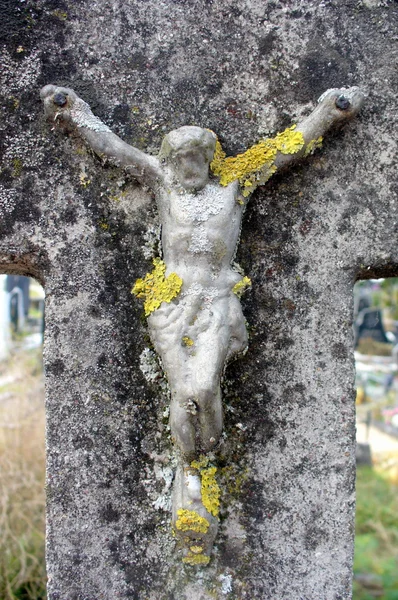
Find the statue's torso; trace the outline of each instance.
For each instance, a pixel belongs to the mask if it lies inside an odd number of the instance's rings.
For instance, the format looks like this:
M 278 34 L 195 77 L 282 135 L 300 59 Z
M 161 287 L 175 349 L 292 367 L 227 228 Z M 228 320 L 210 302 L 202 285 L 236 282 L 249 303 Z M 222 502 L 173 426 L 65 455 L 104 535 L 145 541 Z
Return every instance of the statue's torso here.
M 203 286 L 212 286 L 231 289 L 241 277 L 229 267 L 234 255 L 240 232 L 243 209 L 243 205 L 239 199 L 239 189 L 236 183 L 223 187 L 211 181 L 203 189 L 196 193 L 181 192 L 174 188 L 162 190 L 158 196 L 158 201 L 162 226 L 162 244 L 164 257 L 168 273 L 175 272 L 183 279 L 185 289 L 194 283 L 199 283 Z

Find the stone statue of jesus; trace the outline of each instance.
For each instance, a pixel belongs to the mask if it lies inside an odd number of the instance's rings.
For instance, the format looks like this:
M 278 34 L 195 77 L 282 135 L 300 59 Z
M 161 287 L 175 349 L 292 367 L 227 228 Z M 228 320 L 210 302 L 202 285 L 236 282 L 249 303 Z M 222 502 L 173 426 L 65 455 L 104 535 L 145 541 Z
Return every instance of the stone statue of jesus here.
M 276 172 L 319 147 L 324 133 L 333 124 L 356 116 L 363 102 L 363 95 L 358 88 L 331 89 L 323 94 L 315 110 L 303 121 L 272 138 L 263 140 L 237 157 L 226 157 L 213 131 L 192 126 L 180 127 L 165 136 L 158 157 L 148 155 L 123 141 L 92 113 L 88 105 L 71 89 L 47 85 L 41 90 L 47 116 L 74 129 L 97 154 L 128 170 L 138 181 L 154 191 L 162 227 L 161 242 L 163 257 L 154 261 L 154 271 L 137 282 L 133 291 L 144 300 L 151 340 L 162 361 L 171 392 L 170 419 L 171 433 L 180 454 L 180 465 L 174 486 L 173 519 L 175 527 L 193 542 L 191 548 L 187 550 L 186 561 L 192 564 L 206 564 L 217 529 L 218 500 L 204 502 L 200 466 L 196 461 L 217 446 L 222 430 L 223 416 L 220 387 L 222 372 L 227 361 L 246 350 L 248 338 L 239 296 L 250 281 L 231 267 L 240 233 L 242 217 L 248 198 L 258 185 L 262 185 Z M 208 523 L 207 530 L 200 518 Z

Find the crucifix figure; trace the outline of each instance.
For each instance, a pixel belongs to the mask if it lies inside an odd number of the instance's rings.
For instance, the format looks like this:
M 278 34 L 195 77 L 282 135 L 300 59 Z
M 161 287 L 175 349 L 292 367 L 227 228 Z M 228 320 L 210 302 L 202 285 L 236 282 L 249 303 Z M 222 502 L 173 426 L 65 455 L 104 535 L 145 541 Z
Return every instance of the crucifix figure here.
M 299 124 L 260 142 L 236 157 L 226 157 L 213 131 L 192 126 L 181 127 L 165 135 L 158 157 L 151 156 L 125 143 L 91 112 L 90 107 L 71 89 L 47 85 L 40 91 L 47 116 L 57 122 L 75 130 L 97 154 L 124 168 L 140 182 L 154 190 L 162 228 L 162 257 L 155 259 L 153 271 L 136 282 L 132 292 L 143 299 L 151 340 L 160 357 L 170 388 L 170 426 L 179 459 L 173 490 L 173 526 L 184 547 L 184 563 L 207 565 L 218 527 L 219 495 L 212 455 L 220 440 L 223 419 L 220 384 L 224 367 L 230 359 L 246 350 L 248 337 L 239 297 L 251 281 L 231 267 L 239 237 L 243 213 L 249 196 L 259 185 L 263 185 L 274 173 L 312 152 L 321 145 L 323 135 L 333 124 L 347 120 L 356 115 L 363 103 L 364 96 L 358 88 L 330 89 L 322 95 L 315 110 Z

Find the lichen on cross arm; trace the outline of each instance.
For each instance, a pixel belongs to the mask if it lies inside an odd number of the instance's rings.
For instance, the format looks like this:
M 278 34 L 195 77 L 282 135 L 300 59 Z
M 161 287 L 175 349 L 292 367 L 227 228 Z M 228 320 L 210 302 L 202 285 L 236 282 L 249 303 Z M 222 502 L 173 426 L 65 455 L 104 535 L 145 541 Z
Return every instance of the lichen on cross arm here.
M 305 141 L 302 133 L 296 129 L 296 124 L 273 137 L 262 140 L 244 152 L 234 157 L 227 157 L 217 139 L 214 156 L 210 167 L 214 175 L 219 176 L 221 185 L 226 186 L 233 181 L 238 180 L 243 188 L 242 195 L 247 196 L 259 185 L 263 184 L 278 170 L 274 163 L 277 153 L 288 154 L 296 154 L 304 147 Z

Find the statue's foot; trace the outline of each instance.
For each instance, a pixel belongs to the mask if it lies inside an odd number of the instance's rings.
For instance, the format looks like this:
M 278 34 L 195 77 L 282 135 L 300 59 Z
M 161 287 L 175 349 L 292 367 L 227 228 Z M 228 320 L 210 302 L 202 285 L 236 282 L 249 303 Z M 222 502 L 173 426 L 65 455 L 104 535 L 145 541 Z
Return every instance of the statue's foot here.
M 173 525 L 176 536 L 182 544 L 184 556 L 183 562 L 190 565 L 205 565 L 209 564 L 213 543 L 218 531 L 218 518 L 209 512 L 202 503 L 202 483 L 199 470 L 186 464 L 178 466 L 173 489 Z

